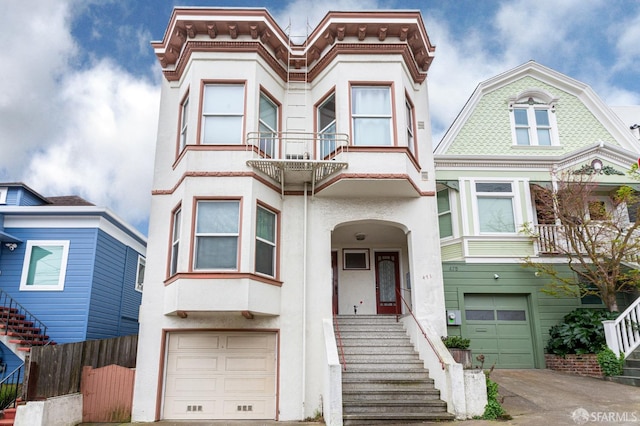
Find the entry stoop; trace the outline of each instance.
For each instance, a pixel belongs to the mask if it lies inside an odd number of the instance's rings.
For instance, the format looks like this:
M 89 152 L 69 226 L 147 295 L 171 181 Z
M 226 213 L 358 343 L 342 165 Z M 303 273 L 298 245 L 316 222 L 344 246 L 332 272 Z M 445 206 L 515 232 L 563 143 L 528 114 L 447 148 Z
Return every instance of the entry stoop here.
M 625 360 L 623 370 L 623 374 L 619 376 L 608 377 L 607 379 L 614 382 L 628 385 L 633 386 L 640 387 L 640 348 L 636 348 Z
M 336 334 L 340 334 L 347 369 L 342 374 L 343 418 L 345 426 L 356 425 L 394 424 L 429 421 L 454 420 L 455 416 L 447 412 L 447 404 L 440 399 L 440 392 L 434 386 L 433 382 L 414 348 L 401 323 L 397 321 L 394 315 L 385 316 L 350 315 L 338 317 Z

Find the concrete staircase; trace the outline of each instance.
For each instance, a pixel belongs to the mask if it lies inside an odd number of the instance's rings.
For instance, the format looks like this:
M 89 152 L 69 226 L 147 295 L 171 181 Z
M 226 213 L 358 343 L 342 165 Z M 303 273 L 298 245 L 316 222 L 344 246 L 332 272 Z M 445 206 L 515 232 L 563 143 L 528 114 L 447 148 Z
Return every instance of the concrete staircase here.
M 640 387 L 640 348 L 637 348 L 626 358 L 622 375 L 608 378 L 609 380 L 617 383 L 624 384 L 632 386 Z
M 430 421 L 454 420 L 454 415 L 447 412 L 447 404 L 440 399 L 440 393 L 435 387 L 409 339 L 401 323 L 393 315 L 385 316 L 351 315 L 337 317 L 336 335 L 340 335 L 342 349 L 338 348 L 339 354 L 344 352 L 347 370 L 342 372 L 343 418 L 345 426 L 360 425 L 415 423 Z

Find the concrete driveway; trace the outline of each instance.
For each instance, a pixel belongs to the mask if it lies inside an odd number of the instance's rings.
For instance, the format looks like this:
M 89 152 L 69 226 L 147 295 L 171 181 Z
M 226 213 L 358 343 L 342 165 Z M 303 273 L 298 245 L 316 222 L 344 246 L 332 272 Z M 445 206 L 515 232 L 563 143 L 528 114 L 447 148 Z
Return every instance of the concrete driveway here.
M 608 424 L 613 425 L 631 425 L 640 426 L 640 388 L 609 382 L 604 380 L 561 373 L 550 370 L 494 370 L 491 374 L 491 379 L 498 383 L 503 407 L 514 419 L 499 423 L 473 420 L 457 423 L 461 426 L 482 425 L 518 425 L 539 426 Z
M 539 426 L 584 425 L 623 425 L 640 426 L 640 388 L 609 382 L 604 380 L 561 373 L 550 370 L 494 370 L 491 374 L 491 379 L 498 383 L 503 406 L 508 414 L 512 416 L 512 420 L 496 422 L 492 421 L 473 420 L 449 422 L 427 423 L 422 424 L 461 426 L 491 426 L 514 425 Z M 310 422 L 271 422 L 267 421 L 247 422 L 219 421 L 191 422 L 167 422 L 148 423 L 155 426 L 185 426 L 189 425 L 206 426 L 256 426 L 277 425 L 288 426 L 299 425 L 310 426 L 323 424 Z M 142 425 L 143 423 L 127 423 L 122 425 Z

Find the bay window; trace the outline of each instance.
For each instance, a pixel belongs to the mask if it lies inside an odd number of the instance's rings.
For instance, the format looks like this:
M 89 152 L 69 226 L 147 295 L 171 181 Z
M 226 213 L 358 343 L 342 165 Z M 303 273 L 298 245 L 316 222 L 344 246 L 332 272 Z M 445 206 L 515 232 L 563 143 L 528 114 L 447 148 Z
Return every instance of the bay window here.
M 205 84 L 204 89 L 202 111 L 202 144 L 225 145 L 242 144 L 242 137 L 244 113 L 244 84 Z
M 172 276 L 177 273 L 177 266 L 179 250 L 180 242 L 181 211 L 181 208 L 174 211 L 172 219 L 171 247 L 170 266 L 169 275 Z
M 353 86 L 352 92 L 353 144 L 357 146 L 390 146 L 393 144 L 392 137 L 392 120 L 391 91 L 390 87 L 380 86 Z
M 255 267 L 256 273 L 263 274 L 274 278 L 276 274 L 276 255 L 277 217 L 275 213 L 263 207 L 257 206 L 256 227 Z
M 194 269 L 199 270 L 207 269 L 224 270 L 236 270 L 238 266 L 239 215 L 240 207 L 239 201 L 202 200 L 197 202 L 196 211 L 194 262 Z
M 259 149 L 269 157 L 274 158 L 275 156 L 275 141 L 277 141 L 278 123 L 278 106 L 263 93 L 261 93 L 259 103 L 259 132 L 260 134 Z
M 336 139 L 335 135 L 336 131 L 336 115 L 335 94 L 331 94 L 325 101 L 321 103 L 317 110 L 317 119 L 319 131 L 319 158 L 323 159 L 333 154 L 336 150 Z
M 476 182 L 475 187 L 476 199 L 480 233 L 516 233 L 516 223 L 514 213 L 514 194 L 511 182 Z

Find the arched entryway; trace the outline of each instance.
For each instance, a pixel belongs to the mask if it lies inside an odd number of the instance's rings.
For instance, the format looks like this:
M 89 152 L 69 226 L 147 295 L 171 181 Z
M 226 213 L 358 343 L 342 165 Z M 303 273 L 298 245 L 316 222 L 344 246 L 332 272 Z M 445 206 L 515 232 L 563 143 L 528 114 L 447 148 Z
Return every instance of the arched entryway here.
M 335 227 L 332 233 L 332 285 L 334 312 L 339 315 L 352 314 L 384 315 L 401 313 L 407 310 L 405 304 L 411 305 L 411 291 L 406 230 L 402 225 L 384 221 L 363 220 L 341 224 Z

